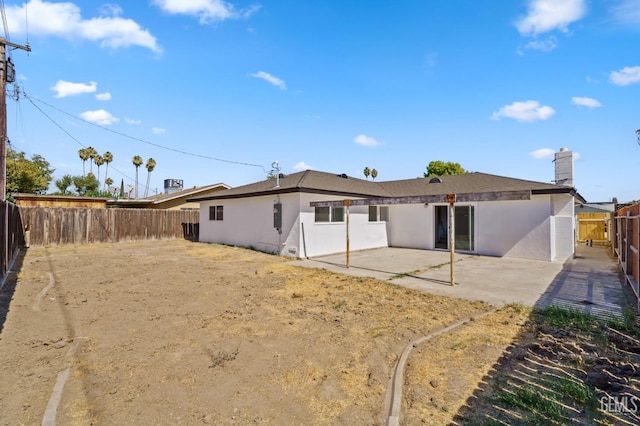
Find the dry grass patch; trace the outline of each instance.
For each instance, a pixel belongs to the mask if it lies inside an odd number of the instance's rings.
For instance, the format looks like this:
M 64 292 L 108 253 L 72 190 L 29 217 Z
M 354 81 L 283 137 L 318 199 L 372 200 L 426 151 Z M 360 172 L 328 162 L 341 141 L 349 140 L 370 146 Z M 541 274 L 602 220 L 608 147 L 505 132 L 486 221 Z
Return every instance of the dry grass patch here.
M 40 423 L 58 373 L 69 365 L 72 371 L 57 413 L 59 424 L 155 423 L 190 424 L 214 423 L 237 424 L 283 423 L 294 424 L 381 424 L 384 420 L 384 395 L 394 362 L 408 343 L 439 328 L 488 309 L 486 304 L 426 294 L 369 278 L 359 278 L 293 266 L 283 258 L 238 248 L 181 241 L 146 242 L 63 247 L 31 248 L 27 253 L 17 283 L 10 311 L 0 337 L 1 354 L 0 412 L 11 423 Z M 517 322 L 507 316 L 485 326 L 497 335 L 488 341 L 479 335 L 461 343 L 449 342 L 442 359 L 455 360 L 471 350 L 486 352 L 490 358 L 509 337 L 499 335 L 505 321 Z M 412 360 L 418 374 L 409 377 L 423 387 L 425 372 L 441 368 L 453 377 L 461 375 L 444 362 L 422 367 Z M 42 300 L 41 311 L 35 314 L 30 305 L 48 281 L 51 272 L 57 282 Z M 418 405 L 431 404 L 419 396 L 406 405 L 419 416 L 425 412 Z M 81 338 L 79 350 L 71 356 L 68 345 Z M 449 393 L 458 383 L 453 380 L 439 389 Z M 67 343 L 57 346 L 47 343 L 54 338 Z M 463 373 L 465 383 L 483 374 L 468 377 Z

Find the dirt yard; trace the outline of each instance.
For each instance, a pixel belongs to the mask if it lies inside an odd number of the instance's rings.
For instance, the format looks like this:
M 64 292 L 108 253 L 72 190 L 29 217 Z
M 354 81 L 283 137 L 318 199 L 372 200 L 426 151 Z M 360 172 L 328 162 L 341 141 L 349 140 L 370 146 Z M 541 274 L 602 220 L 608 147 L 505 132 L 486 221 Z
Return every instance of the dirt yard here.
M 0 309 L 8 307 L 8 312 L 0 313 L 0 424 L 154 424 L 384 424 L 386 417 L 385 396 L 393 366 L 407 344 L 446 325 L 489 309 L 489 305 L 422 293 L 373 279 L 349 277 L 290 265 L 285 259 L 244 249 L 180 241 L 155 241 L 151 242 L 31 248 L 21 257 L 3 290 Z M 443 424 L 451 420 L 513 340 L 528 316 L 526 310 L 507 307 L 445 337 L 416 346 L 408 362 L 402 406 L 403 424 Z

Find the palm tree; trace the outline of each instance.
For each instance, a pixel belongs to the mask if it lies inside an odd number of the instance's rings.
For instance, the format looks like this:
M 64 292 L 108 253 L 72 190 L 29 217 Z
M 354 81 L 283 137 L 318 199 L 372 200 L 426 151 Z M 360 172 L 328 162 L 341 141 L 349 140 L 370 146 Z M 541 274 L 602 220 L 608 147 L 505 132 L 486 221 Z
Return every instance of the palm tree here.
M 109 165 L 113 160 L 113 154 L 108 151 L 107 151 L 102 156 L 106 165 L 105 178 L 105 185 L 108 178 L 108 169 Z
M 371 173 L 370 169 L 367 167 L 365 167 L 363 172 L 365 176 L 365 177 L 368 181 L 368 178 Z
M 154 169 L 156 165 L 156 161 L 152 158 L 149 158 L 147 161 L 145 166 L 148 172 L 144 195 L 145 199 L 148 195 L 149 186 L 150 180 L 150 174 Z
M 98 154 L 97 150 L 96 149 L 92 147 L 87 147 L 89 148 L 86 148 L 88 155 L 88 159 L 90 159 L 90 173 L 92 173 L 92 170 L 93 160 Z
M 100 168 L 104 163 L 105 162 L 103 157 L 101 155 L 97 154 L 94 158 L 93 160 L 97 167 L 98 168 L 97 177 L 98 182 L 100 182 Z
M 375 168 L 371 170 L 371 174 L 372 180 L 376 180 L 375 179 L 378 175 L 378 173 L 376 169 Z
M 132 162 L 136 169 L 135 180 L 135 198 L 139 197 L 138 196 L 138 171 L 139 167 L 143 164 L 144 160 L 139 156 L 137 155 L 132 158 Z
M 106 178 L 105 181 L 105 187 L 108 192 L 112 187 L 111 186 L 114 182 L 112 178 Z M 110 191 L 113 196 L 117 195 L 115 193 Z
M 79 150 L 78 153 L 79 156 L 82 161 L 83 169 L 83 176 L 86 174 L 85 169 L 85 164 L 88 159 L 89 159 L 89 152 L 87 148 L 83 148 Z

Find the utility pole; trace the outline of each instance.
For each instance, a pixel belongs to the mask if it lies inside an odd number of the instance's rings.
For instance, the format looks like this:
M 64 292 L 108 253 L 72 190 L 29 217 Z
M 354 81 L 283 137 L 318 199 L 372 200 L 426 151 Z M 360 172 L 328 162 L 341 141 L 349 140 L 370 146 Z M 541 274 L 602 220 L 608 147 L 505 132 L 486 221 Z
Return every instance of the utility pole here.
M 9 76 L 12 79 L 8 82 L 13 82 L 15 73 L 13 69 L 9 69 L 9 65 L 14 66 L 6 58 L 6 46 L 24 50 L 30 53 L 31 49 L 28 44 L 24 46 L 12 43 L 0 36 L 0 196 L 2 201 L 6 201 L 6 158 L 7 150 L 6 146 L 8 137 L 7 136 L 6 103 L 6 85 Z

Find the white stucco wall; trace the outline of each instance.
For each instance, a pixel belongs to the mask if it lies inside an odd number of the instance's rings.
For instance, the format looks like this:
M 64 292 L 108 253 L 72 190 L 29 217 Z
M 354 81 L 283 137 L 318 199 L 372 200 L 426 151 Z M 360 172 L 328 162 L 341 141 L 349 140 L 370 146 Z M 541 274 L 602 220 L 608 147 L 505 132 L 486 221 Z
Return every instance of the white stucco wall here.
M 545 260 L 554 260 L 565 257 L 570 250 L 572 229 L 570 223 L 566 223 L 565 218 L 571 216 L 572 197 L 565 195 L 556 195 L 553 204 L 550 195 L 534 195 L 531 200 L 521 201 L 505 201 L 466 203 L 458 205 L 474 205 L 475 225 L 475 253 L 484 255 Z M 427 206 L 420 204 L 391 206 L 389 232 L 389 246 L 428 249 L 434 249 L 434 207 L 441 204 L 431 204 Z M 558 232 L 552 240 L 552 230 Z M 560 214 L 562 218 L 550 216 L 554 214 Z
M 389 243 L 390 246 L 407 248 L 430 249 L 434 249 L 434 236 L 433 205 L 415 204 L 407 204 L 405 205 L 396 205 L 390 206 Z
M 311 201 L 324 201 L 341 200 L 339 197 L 315 194 L 293 193 L 279 195 L 201 202 L 200 217 L 200 241 L 205 242 L 225 244 L 252 248 L 262 251 L 294 257 L 316 256 L 344 252 L 346 248 L 346 222 L 315 223 L 315 209 L 309 205 Z M 368 222 L 368 206 L 356 206 L 350 208 L 350 250 L 359 250 L 387 246 L 386 222 Z M 283 220 L 282 235 L 273 226 L 273 205 L 277 202 L 282 204 Z M 224 221 L 209 221 L 209 207 L 215 205 L 224 205 Z
M 563 261 L 574 256 L 576 240 L 575 205 L 574 197 L 564 194 L 556 194 L 551 196 L 553 219 L 553 227 L 555 231 L 552 234 L 553 238 L 552 245 L 553 260 L 559 261 Z
M 551 208 L 549 195 L 533 195 L 531 200 L 519 201 L 500 201 L 479 203 L 476 213 L 477 219 L 477 244 L 479 253 L 487 255 L 544 260 L 552 260 L 550 234 L 551 236 Z
M 266 252 L 295 257 L 309 257 L 342 252 L 346 251 L 346 222 L 315 223 L 314 209 L 308 204 L 312 201 L 341 200 L 339 197 L 317 194 L 296 193 L 277 196 L 265 196 L 237 199 L 201 202 L 200 219 L 200 241 L 250 247 Z M 534 195 L 531 200 L 467 203 L 474 206 L 475 224 L 475 253 L 485 255 L 534 259 L 551 261 L 564 260 L 573 255 L 575 227 L 573 197 L 566 195 Z M 368 206 L 350 206 L 350 250 L 358 250 L 388 246 L 427 249 L 434 249 L 434 204 L 389 205 L 390 222 L 368 222 Z M 283 226 L 281 235 L 273 226 L 273 204 L 279 201 L 283 206 Z M 224 221 L 209 221 L 209 209 L 210 205 L 224 205 Z
M 301 257 L 307 256 L 309 257 L 342 252 L 346 252 L 346 217 L 344 222 L 333 222 L 315 223 L 315 209 L 308 204 L 313 201 L 325 201 L 342 200 L 340 197 L 315 194 L 300 194 L 300 223 L 303 224 L 300 229 L 304 228 L 304 240 L 301 232 L 299 245 Z M 349 210 L 349 235 L 350 251 L 388 246 L 387 231 L 387 224 L 383 222 L 368 222 L 368 206 L 351 206 Z
M 284 194 L 280 196 L 263 196 L 241 199 L 233 199 L 201 202 L 200 217 L 200 241 L 248 247 L 270 253 L 286 254 L 289 249 L 287 242 L 290 234 L 294 229 L 297 235 L 296 221 L 297 223 L 298 194 Z M 283 204 L 282 235 L 273 226 L 273 206 L 278 200 Z M 224 205 L 224 221 L 209 221 L 209 207 L 213 205 Z M 294 244 L 295 252 L 292 256 L 297 256 L 297 248 Z

